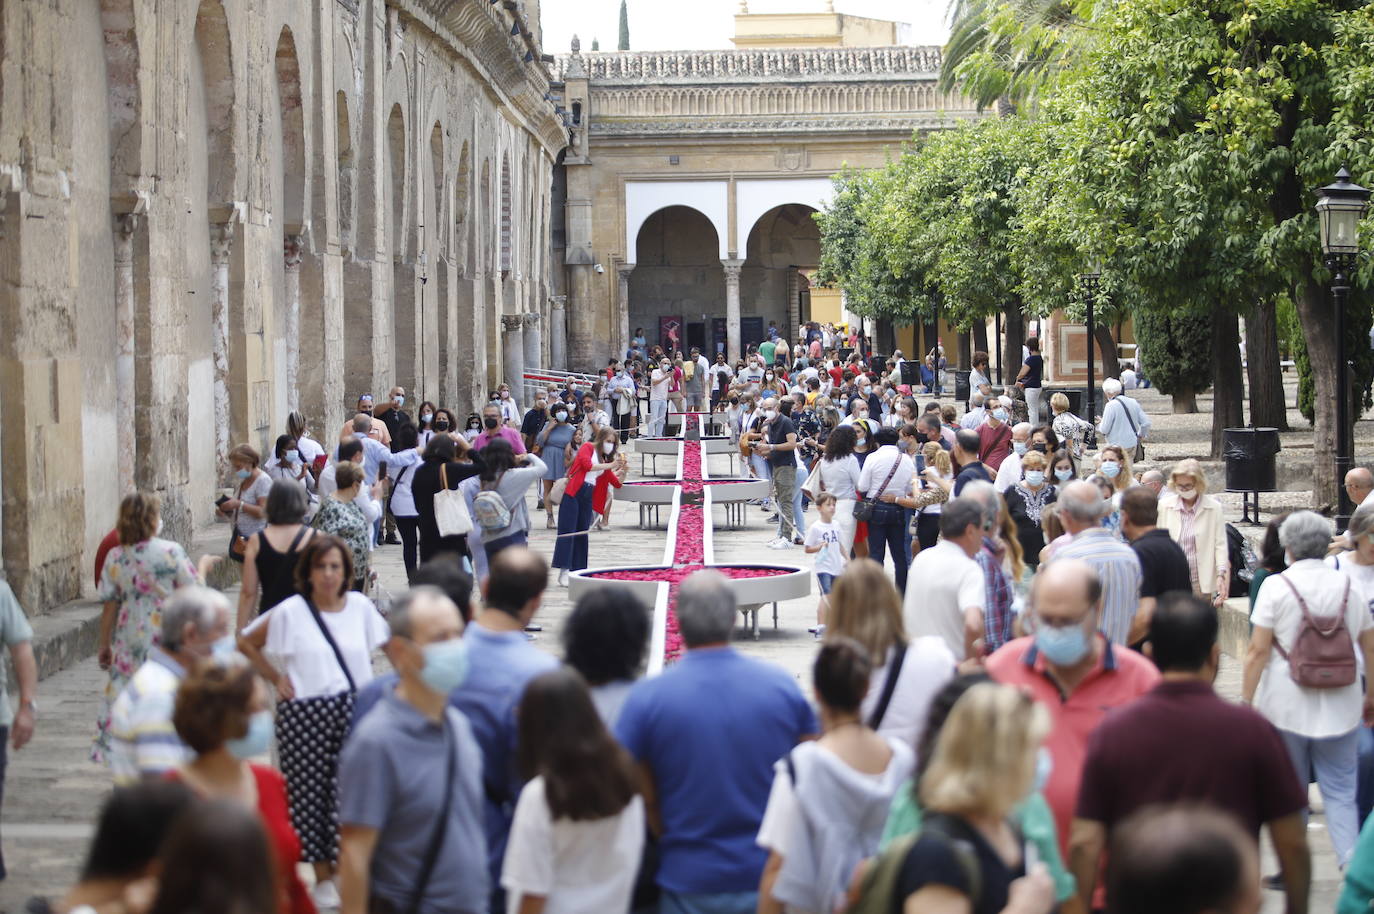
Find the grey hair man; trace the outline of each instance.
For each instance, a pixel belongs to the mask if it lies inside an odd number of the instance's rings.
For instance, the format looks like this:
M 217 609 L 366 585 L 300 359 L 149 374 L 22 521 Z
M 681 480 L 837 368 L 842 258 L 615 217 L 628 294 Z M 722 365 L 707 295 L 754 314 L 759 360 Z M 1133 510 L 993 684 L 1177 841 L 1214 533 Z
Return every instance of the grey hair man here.
M 1155 469 L 1150 469 L 1141 474 L 1140 480 L 1140 484 L 1152 490 L 1157 497 L 1160 494 L 1166 483 L 1166 479 L 1162 471 Z
M 970 407 L 960 421 L 960 427 L 967 429 L 975 429 L 985 421 L 987 412 L 984 406 L 985 397 L 982 393 L 975 391 L 970 398 Z
M 718 573 L 704 570 L 688 578 L 679 590 L 676 614 L 687 653 L 662 675 L 640 681 L 632 689 L 615 726 L 616 736 L 639 764 L 650 823 L 660 838 L 661 860 L 657 881 L 668 906 L 688 910 L 753 910 L 767 854 L 755 842 L 773 780 L 774 763 L 817 729 L 816 719 L 792 675 L 777 666 L 737 653 L 728 643 L 739 610 L 731 582 Z
M 1065 531 L 1073 536 L 1073 540 L 1055 550 L 1054 560 L 1069 559 L 1081 560 L 1094 569 L 1101 581 L 1103 592 L 1101 631 L 1108 639 L 1117 644 L 1137 645 L 1147 636 L 1149 623 L 1149 605 L 1141 597 L 1142 572 L 1139 560 L 1131 547 L 1117 540 L 1100 522 L 1112 508 L 1094 484 L 1079 480 L 1066 485 L 1060 492 L 1058 514 Z
M 235 644 L 231 629 L 232 619 L 229 601 L 221 592 L 197 586 L 178 589 L 163 603 L 160 646 L 151 647 L 146 662 L 139 668 L 111 707 L 109 763 L 116 785 L 129 785 L 143 778 L 160 777 L 186 760 L 191 754 L 178 737 L 172 720 L 177 690 L 188 672 L 211 655 L 234 653 Z
M 996 492 L 1004 493 L 1022 479 L 1022 456 L 1027 452 L 1032 428 L 1029 422 L 1020 422 L 1011 427 L 1011 452 L 1003 460 L 998 469 L 995 484 Z
M 1368 609 L 1368 595 L 1358 581 L 1324 563 L 1332 532 L 1330 521 L 1311 511 L 1298 511 L 1289 516 L 1279 528 L 1279 540 L 1289 561 L 1286 570 L 1266 580 L 1257 597 L 1251 618 L 1253 629 L 1244 667 L 1242 701 L 1252 705 L 1278 729 L 1304 787 L 1313 770 L 1324 799 L 1327 828 L 1341 868 L 1349 864 L 1360 828 L 1356 796 L 1358 733 L 1361 723 L 1374 724 L 1374 676 L 1362 687 L 1356 671 L 1356 655 L 1362 653 L 1365 669 L 1374 669 L 1374 628 Z M 1348 672 L 1342 679 L 1327 661 L 1327 676 L 1306 677 L 1296 662 L 1304 631 L 1311 631 L 1311 618 L 1327 630 L 1341 618 L 1352 642 L 1348 656 Z
M 1374 476 L 1369 469 L 1362 467 L 1356 467 L 1347 472 L 1343 482 L 1344 487 L 1353 508 L 1360 507 L 1374 489 Z

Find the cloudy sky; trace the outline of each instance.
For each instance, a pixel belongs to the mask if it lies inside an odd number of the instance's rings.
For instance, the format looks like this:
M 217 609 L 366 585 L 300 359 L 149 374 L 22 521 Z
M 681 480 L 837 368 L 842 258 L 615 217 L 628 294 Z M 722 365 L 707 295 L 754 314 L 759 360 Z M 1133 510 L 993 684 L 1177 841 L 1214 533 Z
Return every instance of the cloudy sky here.
M 632 50 L 683 50 L 731 48 L 734 17 L 740 0 L 628 0 Z M 602 50 L 615 50 L 620 0 L 542 0 L 542 10 L 545 51 L 550 53 L 567 54 L 573 34 L 580 36 L 584 51 L 589 50 L 593 37 L 599 38 Z M 944 24 L 948 3 L 944 0 L 835 0 L 836 12 L 911 23 L 914 44 L 943 44 L 948 32 Z M 824 0 L 749 0 L 751 13 L 811 11 L 824 9 Z

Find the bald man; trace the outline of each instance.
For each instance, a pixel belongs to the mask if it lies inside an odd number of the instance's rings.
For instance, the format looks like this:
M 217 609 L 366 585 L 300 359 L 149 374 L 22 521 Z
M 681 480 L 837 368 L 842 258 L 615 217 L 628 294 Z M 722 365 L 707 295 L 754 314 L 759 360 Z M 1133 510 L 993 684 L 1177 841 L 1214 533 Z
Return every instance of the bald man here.
M 1374 474 L 1369 469 L 1362 467 L 1357 467 L 1350 470 L 1344 478 L 1344 486 L 1353 508 L 1359 507 L 1374 489 Z
M 1152 490 L 1157 497 L 1160 494 L 1166 482 L 1164 474 L 1160 470 L 1154 469 L 1143 472 L 1140 478 L 1140 484 Z

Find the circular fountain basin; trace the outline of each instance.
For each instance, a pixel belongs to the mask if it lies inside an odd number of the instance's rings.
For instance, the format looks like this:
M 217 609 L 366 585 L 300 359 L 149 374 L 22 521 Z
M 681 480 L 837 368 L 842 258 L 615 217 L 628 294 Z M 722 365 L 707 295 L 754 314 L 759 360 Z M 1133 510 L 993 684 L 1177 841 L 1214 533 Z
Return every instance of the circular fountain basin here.
M 749 479 L 721 479 L 710 478 L 702 480 L 703 487 L 711 489 L 713 503 L 740 502 L 767 497 L 770 491 L 769 480 Z M 617 500 L 647 504 L 672 504 L 674 491 L 682 484 L 679 480 L 628 482 L 614 493 Z
M 805 597 L 811 594 L 811 575 L 808 570 L 793 566 L 734 563 L 706 567 L 726 574 L 740 609 Z M 611 567 L 593 568 L 572 572 L 569 577 L 569 595 L 575 601 L 583 594 L 600 587 L 619 585 L 627 587 L 649 606 L 654 606 L 658 589 L 667 573 L 685 570 L 674 566 L 634 566 L 622 568 Z M 775 572 L 761 577 L 728 577 L 732 568 L 747 572 Z M 625 577 L 606 577 L 606 575 L 621 575 Z M 661 580 L 644 580 L 655 576 Z

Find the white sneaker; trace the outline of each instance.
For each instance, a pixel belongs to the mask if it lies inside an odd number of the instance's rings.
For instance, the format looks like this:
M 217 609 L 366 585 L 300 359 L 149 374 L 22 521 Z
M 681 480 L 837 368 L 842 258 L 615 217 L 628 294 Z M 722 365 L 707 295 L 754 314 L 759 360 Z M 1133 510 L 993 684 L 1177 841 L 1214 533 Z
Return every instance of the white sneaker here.
M 784 550 L 792 548 L 792 543 L 784 538 L 780 537 L 766 544 L 768 547 L 776 550 Z
M 558 577 L 558 584 L 563 587 L 567 587 L 569 583 L 569 572 L 565 569 L 560 569 Z
M 330 879 L 317 883 L 312 890 L 312 898 L 318 909 L 338 909 L 341 904 L 340 896 L 334 881 Z

